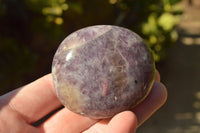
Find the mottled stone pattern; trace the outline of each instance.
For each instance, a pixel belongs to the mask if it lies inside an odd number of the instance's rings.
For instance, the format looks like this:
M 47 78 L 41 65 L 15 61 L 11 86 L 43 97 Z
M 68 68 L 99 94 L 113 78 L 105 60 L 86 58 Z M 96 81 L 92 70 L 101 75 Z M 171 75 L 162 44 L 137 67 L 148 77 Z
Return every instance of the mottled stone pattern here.
M 64 40 L 59 47 L 54 57 L 52 67 L 52 72 L 55 86 L 58 97 L 63 104 L 72 111 L 93 118 L 108 118 L 122 111 L 131 109 L 148 95 L 154 79 L 155 71 L 155 67 L 152 54 L 147 46 L 139 36 L 130 30 L 121 27 L 106 25 L 100 25 L 85 28 L 77 31 L 71 34 L 66 38 Z

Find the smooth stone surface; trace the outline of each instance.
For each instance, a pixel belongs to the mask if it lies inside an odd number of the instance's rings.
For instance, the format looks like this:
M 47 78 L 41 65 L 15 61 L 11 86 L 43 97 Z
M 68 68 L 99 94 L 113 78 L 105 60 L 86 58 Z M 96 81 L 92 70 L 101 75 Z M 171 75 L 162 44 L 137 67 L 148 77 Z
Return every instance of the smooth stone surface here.
M 54 83 L 58 97 L 64 106 L 66 106 L 69 110 L 82 115 L 98 119 L 111 117 L 120 112 L 125 110 L 129 110 L 142 101 L 149 93 L 153 83 L 155 74 L 155 66 L 152 54 L 150 50 L 141 37 L 129 30 L 121 27 L 106 25 L 100 25 L 98 26 L 93 26 L 82 29 L 75 32 L 66 37 L 59 47 L 54 57 L 52 67 L 52 72 Z

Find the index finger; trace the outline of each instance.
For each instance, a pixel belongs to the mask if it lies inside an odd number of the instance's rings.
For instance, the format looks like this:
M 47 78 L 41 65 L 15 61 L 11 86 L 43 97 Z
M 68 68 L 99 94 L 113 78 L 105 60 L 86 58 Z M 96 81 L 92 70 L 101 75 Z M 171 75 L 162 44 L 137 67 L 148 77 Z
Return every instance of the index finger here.
M 55 90 L 54 88 L 51 74 L 49 74 L 25 86 L 13 91 L 14 92 L 10 92 L 10 94 L 4 95 L 1 98 L 8 101 L 8 105 L 15 111 L 20 115 L 22 116 L 24 120 L 28 123 L 32 123 L 40 119 L 57 108 L 58 108 L 62 105 L 61 104 L 56 95 Z

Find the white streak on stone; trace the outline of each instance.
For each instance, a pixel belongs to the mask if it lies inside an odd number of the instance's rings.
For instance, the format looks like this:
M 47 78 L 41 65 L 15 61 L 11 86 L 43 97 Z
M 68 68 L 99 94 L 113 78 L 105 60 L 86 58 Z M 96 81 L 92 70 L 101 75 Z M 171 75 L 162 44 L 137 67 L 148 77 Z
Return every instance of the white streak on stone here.
M 72 49 L 67 55 L 66 57 L 66 61 L 68 61 L 72 58 L 73 54 L 73 53 Z
M 115 98 L 114 96 L 115 102 L 118 98 L 115 96 Z

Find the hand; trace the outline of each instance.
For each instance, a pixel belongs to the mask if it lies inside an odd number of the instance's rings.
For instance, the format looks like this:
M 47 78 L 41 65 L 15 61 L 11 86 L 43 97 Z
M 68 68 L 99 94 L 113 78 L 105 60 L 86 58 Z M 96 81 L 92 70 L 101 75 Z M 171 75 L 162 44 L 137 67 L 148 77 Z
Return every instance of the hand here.
M 37 127 L 31 125 L 56 109 L 62 106 L 58 99 L 57 99 L 52 79 L 51 74 L 45 76 L 25 86 L 15 90 L 0 97 L 0 133 L 80 133 L 78 132 L 91 133 L 97 132 L 100 133 L 134 133 L 139 125 L 140 125 L 165 103 L 167 96 L 167 92 L 165 86 L 160 82 L 160 77 L 158 71 L 156 75 L 156 80 L 154 84 L 150 93 L 145 100 L 131 111 L 125 111 L 120 113 L 109 119 L 97 120 L 91 119 L 74 113 L 65 108 L 59 110 Z

